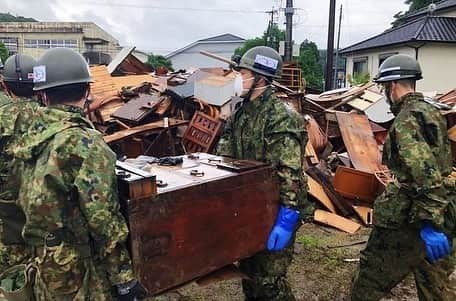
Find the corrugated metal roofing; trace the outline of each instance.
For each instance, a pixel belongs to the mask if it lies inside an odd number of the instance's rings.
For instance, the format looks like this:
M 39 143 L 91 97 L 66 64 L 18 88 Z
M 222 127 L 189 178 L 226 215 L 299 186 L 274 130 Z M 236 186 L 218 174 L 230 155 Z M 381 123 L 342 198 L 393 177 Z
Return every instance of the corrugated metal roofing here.
M 448 42 L 452 43 L 456 43 L 456 18 L 446 17 L 441 17 L 428 16 L 415 20 L 398 27 L 392 29 L 374 37 L 346 48 L 341 51 L 342 54 L 346 54 L 360 51 L 370 49 L 416 41 Z

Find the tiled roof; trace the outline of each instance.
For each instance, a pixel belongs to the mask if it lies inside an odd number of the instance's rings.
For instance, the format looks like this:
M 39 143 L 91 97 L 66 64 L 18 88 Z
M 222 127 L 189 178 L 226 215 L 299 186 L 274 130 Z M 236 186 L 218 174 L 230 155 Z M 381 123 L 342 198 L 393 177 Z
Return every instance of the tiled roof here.
M 425 16 L 425 17 L 415 20 L 398 27 L 391 29 L 369 39 L 353 45 L 341 50 L 341 54 L 347 54 L 364 50 L 381 47 L 419 41 L 425 42 L 430 41 L 435 42 L 456 43 L 456 18 L 446 17 Z

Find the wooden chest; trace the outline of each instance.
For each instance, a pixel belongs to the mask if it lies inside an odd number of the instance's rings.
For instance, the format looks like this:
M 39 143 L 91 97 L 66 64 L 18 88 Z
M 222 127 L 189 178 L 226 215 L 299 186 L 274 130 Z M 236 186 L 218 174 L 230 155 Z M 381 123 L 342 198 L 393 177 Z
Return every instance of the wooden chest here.
M 232 263 L 255 254 L 263 250 L 277 214 L 279 196 L 278 183 L 272 168 L 268 166 L 252 164 L 247 171 L 238 171 L 216 168 L 217 161 L 222 158 L 204 154 L 198 154 L 198 159 L 184 161 L 183 165 L 178 167 L 164 167 L 154 164 L 150 165 L 149 174 L 156 176 L 156 181 L 160 184 L 154 197 L 130 199 L 127 205 L 126 214 L 129 221 L 131 241 L 131 249 L 136 275 L 148 291 L 152 295 L 180 286 Z

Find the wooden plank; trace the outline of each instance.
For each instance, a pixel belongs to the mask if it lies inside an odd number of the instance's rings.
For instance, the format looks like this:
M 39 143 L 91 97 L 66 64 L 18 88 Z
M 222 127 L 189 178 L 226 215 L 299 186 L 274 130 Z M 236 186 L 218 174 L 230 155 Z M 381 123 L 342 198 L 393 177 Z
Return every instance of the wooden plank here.
M 328 210 L 332 213 L 336 213 L 336 209 L 334 205 L 331 201 L 321 185 L 311 177 L 309 176 L 308 178 L 309 194 L 315 198 L 321 204 Z
M 373 209 L 368 207 L 360 206 L 353 206 L 354 211 L 363 223 L 363 224 L 367 226 L 372 225 Z
M 456 142 L 456 125 L 454 126 L 450 129 L 448 131 L 448 135 L 450 140 L 454 142 Z
M 119 141 L 123 139 L 137 135 L 144 135 L 151 131 L 164 130 L 164 124 L 163 120 L 159 121 L 140 126 L 131 128 L 126 130 L 119 131 L 111 135 L 106 136 L 102 137 L 107 144 Z M 174 119 L 170 118 L 169 121 L 169 127 L 176 127 L 188 124 L 188 121 Z
M 343 140 L 353 165 L 356 169 L 373 173 L 378 170 L 381 170 L 381 155 L 370 125 L 369 121 L 366 115 L 358 114 L 351 114 L 343 112 L 336 112 L 336 115 Z
M 333 204 L 337 208 L 338 212 L 342 214 L 343 216 L 347 216 L 353 213 L 353 208 L 340 196 L 338 192 L 336 192 L 332 185 L 331 181 L 316 167 L 310 167 L 306 172 L 315 180 L 321 185 Z
M 349 105 L 356 109 L 360 111 L 364 111 L 369 108 L 372 104 L 371 102 L 365 100 L 360 98 L 357 98 L 353 100 L 349 102 L 348 101 L 348 106 Z
M 365 90 L 364 94 L 360 96 L 364 99 L 372 103 L 374 103 L 380 100 L 383 96 L 384 95 L 373 92 L 369 90 Z
M 330 226 L 348 233 L 352 234 L 356 232 L 360 229 L 361 225 L 350 220 L 329 212 L 317 209 L 314 214 L 314 221 L 315 221 L 324 225 Z
M 305 151 L 305 157 L 309 159 L 311 164 L 313 165 L 317 165 L 319 162 L 318 156 L 314 148 L 310 142 L 311 141 L 309 141 L 306 146 Z

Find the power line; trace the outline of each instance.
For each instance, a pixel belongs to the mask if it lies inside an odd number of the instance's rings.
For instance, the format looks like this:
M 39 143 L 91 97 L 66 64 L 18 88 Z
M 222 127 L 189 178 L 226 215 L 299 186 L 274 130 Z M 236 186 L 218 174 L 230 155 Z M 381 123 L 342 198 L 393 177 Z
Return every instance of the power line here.
M 79 1 L 78 4 L 84 4 L 97 6 L 112 7 L 134 8 L 143 9 L 169 10 L 176 11 L 193 11 L 202 12 L 223 13 L 227 13 L 258 14 L 262 14 L 266 13 L 267 9 L 263 10 L 256 10 L 234 9 L 217 9 L 207 8 L 185 7 L 169 7 L 153 5 L 130 4 L 111 2 L 97 2 Z

